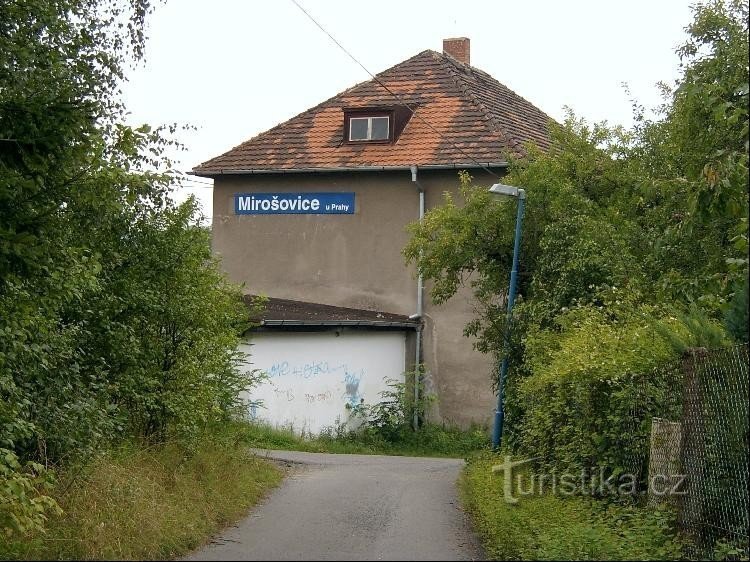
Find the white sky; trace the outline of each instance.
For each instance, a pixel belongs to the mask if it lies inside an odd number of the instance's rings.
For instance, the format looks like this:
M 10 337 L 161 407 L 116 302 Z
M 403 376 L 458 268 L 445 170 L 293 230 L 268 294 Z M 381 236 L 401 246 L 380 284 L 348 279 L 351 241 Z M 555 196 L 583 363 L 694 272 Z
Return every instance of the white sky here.
M 627 83 L 636 99 L 648 107 L 659 103 L 656 81 L 672 82 L 677 76 L 679 61 L 673 50 L 685 39 L 684 27 L 691 21 L 690 0 L 494 0 L 370 0 L 298 0 L 307 11 L 374 74 L 427 49 L 442 51 L 442 38 L 464 36 L 471 39 L 471 62 L 555 118 L 562 119 L 566 104 L 585 119 L 630 125 L 631 104 L 621 84 Z M 145 62 L 132 72 L 124 93 L 132 124 L 192 124 L 199 129 L 179 137 L 189 149 L 179 156 L 184 171 L 370 77 L 350 59 L 289 0 L 170 0 L 151 16 Z M 190 183 L 179 190 L 178 201 L 193 193 L 199 197 L 206 215 L 211 216 L 211 188 Z

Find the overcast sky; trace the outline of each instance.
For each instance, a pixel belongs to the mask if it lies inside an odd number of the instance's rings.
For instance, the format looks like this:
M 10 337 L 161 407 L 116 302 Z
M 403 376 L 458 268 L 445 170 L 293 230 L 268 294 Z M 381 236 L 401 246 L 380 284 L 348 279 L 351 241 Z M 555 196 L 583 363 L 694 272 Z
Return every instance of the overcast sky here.
M 426 49 L 442 50 L 442 38 L 465 36 L 471 39 L 471 62 L 558 120 L 567 105 L 585 119 L 630 125 L 631 104 L 622 84 L 627 82 L 635 98 L 648 107 L 659 103 L 657 81 L 671 82 L 677 77 L 679 60 L 673 51 L 685 38 L 684 28 L 691 20 L 690 0 L 524 0 L 377 0 L 297 0 L 300 4 L 371 72 L 377 73 Z M 198 130 L 180 136 L 189 149 L 180 155 L 181 169 L 186 171 L 353 85 L 370 78 L 289 0 L 170 0 L 151 15 L 146 61 L 130 74 L 124 93 L 132 124 L 192 124 Z M 211 215 L 211 187 L 191 182 L 179 190 L 178 199 L 197 194 L 207 215 Z

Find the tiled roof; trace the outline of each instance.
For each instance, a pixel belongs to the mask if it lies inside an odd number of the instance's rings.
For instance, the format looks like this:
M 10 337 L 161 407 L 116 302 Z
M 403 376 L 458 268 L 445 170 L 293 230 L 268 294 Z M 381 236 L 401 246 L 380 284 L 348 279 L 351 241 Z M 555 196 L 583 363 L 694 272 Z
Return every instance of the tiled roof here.
M 253 313 L 253 320 L 260 322 L 262 326 L 323 326 L 327 325 L 346 326 L 392 327 L 413 328 L 419 325 L 418 321 L 410 320 L 407 316 L 384 312 L 350 308 L 278 298 L 267 298 L 264 307 L 258 313 L 257 306 L 257 296 L 251 295 L 245 295 L 244 300 Z
M 463 165 L 475 167 L 477 163 L 504 163 L 506 154 L 524 154 L 524 142 L 531 141 L 543 149 L 549 146 L 549 116 L 483 71 L 431 50 L 427 50 L 377 75 L 378 79 L 416 111 L 393 144 L 348 144 L 343 142 L 344 109 L 395 106 L 400 103 L 375 80 L 363 82 L 214 158 L 194 168 L 196 174 L 210 176 L 224 173 L 349 168 Z

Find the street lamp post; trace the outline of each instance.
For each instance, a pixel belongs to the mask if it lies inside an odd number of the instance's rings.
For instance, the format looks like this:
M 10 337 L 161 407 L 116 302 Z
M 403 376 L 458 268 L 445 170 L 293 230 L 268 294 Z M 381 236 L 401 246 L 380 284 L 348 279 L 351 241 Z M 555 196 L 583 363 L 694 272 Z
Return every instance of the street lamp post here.
M 489 191 L 494 195 L 500 197 L 514 197 L 518 200 L 514 244 L 513 259 L 507 303 L 506 322 L 503 347 L 503 356 L 498 379 L 498 386 L 497 407 L 495 413 L 492 440 L 493 449 L 500 447 L 502 437 L 504 417 L 504 398 L 505 382 L 509 361 L 508 352 L 513 308 L 516 292 L 518 265 L 520 249 L 520 243 L 526 196 L 525 191 L 521 188 L 500 184 L 494 184 Z

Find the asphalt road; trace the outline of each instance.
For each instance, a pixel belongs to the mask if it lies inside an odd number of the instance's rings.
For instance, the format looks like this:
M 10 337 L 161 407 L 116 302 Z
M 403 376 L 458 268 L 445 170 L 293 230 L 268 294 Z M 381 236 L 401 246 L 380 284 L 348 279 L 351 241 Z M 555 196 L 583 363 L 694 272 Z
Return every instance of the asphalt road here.
M 217 537 L 208 545 L 189 556 L 186 560 L 481 560 L 483 556 L 480 545 L 458 503 L 456 481 L 463 464 L 462 460 L 359 455 L 338 455 L 276 451 L 257 451 L 260 456 L 291 463 L 294 467 L 283 484 L 251 512 L 249 516 Z

